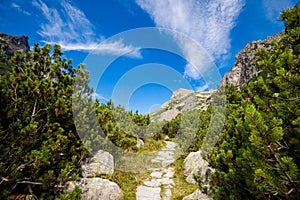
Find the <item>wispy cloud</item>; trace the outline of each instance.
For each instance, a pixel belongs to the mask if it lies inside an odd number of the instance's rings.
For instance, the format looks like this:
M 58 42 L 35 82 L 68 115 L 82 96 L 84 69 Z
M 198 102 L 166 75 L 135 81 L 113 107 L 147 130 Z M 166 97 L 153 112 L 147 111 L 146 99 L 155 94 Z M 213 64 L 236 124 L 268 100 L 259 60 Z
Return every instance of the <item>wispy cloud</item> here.
M 294 6 L 291 0 L 277 1 L 276 0 L 276 4 L 273 0 L 263 0 L 263 5 L 266 15 L 267 19 L 272 22 L 276 23 L 280 22 L 278 21 L 280 13 L 280 12 L 287 8 L 292 7 Z
M 115 54 L 125 53 L 132 52 L 127 55 L 134 57 L 140 57 L 139 49 L 132 46 L 123 44 L 122 41 L 99 43 L 105 40 L 104 36 L 96 34 L 95 27 L 89 20 L 82 10 L 72 5 L 66 0 L 61 1 L 60 5 L 60 9 L 56 8 L 51 8 L 45 3 L 41 0 L 33 0 L 33 5 L 40 9 L 42 13 L 46 20 L 46 22 L 41 24 L 41 29 L 38 33 L 43 37 L 45 43 L 56 44 L 60 44 L 64 50 L 68 50 L 89 51 L 98 53 Z
M 94 31 L 94 27 L 82 11 L 65 1 L 61 2 L 61 9 L 57 9 L 48 7 L 47 4 L 40 0 L 34 0 L 33 5 L 40 9 L 42 13 L 46 20 L 46 22 L 41 25 L 41 29 L 38 33 L 44 38 L 45 42 L 50 43 L 57 43 L 67 50 L 91 50 L 99 43 L 102 38 L 95 35 Z
M 203 92 L 207 90 L 208 90 L 209 86 L 206 84 L 204 85 L 202 85 L 195 88 L 196 92 Z
M 122 40 L 117 40 L 119 41 L 109 42 L 103 42 L 98 46 L 95 48 L 94 53 L 99 54 L 104 54 L 121 55 L 119 56 L 124 55 L 130 57 L 138 58 L 142 58 L 141 51 L 140 53 L 140 48 L 132 46 L 133 45 L 125 45 Z
M 19 12 L 29 16 L 32 14 L 21 7 L 21 6 L 15 3 L 11 3 L 11 7 L 14 8 L 19 11 Z
M 235 22 L 244 4 L 244 0 L 210 0 L 206 1 L 194 0 L 163 0 L 165 1 L 157 0 L 136 0 L 137 4 L 148 13 L 149 13 L 157 26 L 167 28 L 181 32 L 195 40 L 216 60 L 224 59 L 227 55 L 230 49 L 230 32 L 235 25 Z M 207 56 L 201 57 L 198 52 L 187 44 L 177 38 L 179 44 L 181 45 L 183 52 L 187 58 L 191 60 L 200 59 L 204 59 L 203 63 L 207 62 Z M 200 74 L 193 65 L 187 64 L 185 74 L 195 79 L 199 78 Z M 202 68 L 206 68 L 203 64 Z
M 93 94 L 92 92 L 92 96 L 91 94 L 92 98 L 102 100 L 108 101 L 108 99 L 106 98 L 101 94 L 94 92 Z
M 134 1 L 130 0 L 117 0 L 119 4 L 123 6 L 129 13 L 134 14 L 133 4 L 134 5 L 135 5 Z
M 142 58 L 141 51 L 140 53 L 140 48 L 132 46 L 133 45 L 126 45 L 121 41 L 123 40 L 120 40 L 111 42 L 113 41 L 108 42 L 104 41 L 100 43 L 80 44 L 82 43 L 73 44 L 75 43 L 60 43 L 61 48 L 63 49 L 72 51 L 73 50 L 90 51 L 90 53 L 102 55 L 111 55 L 122 56 L 122 55 L 133 58 Z M 46 43 L 53 44 L 57 44 L 57 42 L 48 42 Z

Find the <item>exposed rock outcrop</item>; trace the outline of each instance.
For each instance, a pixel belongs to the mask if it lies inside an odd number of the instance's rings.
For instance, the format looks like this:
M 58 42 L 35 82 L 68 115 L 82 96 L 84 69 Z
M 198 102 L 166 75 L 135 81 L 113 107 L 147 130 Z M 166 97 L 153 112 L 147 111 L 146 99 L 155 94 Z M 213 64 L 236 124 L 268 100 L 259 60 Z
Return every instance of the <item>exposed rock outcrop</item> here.
M 172 96 L 171 99 L 163 104 L 160 109 L 150 114 L 151 120 L 156 121 L 170 120 L 174 118 L 180 113 L 188 112 L 194 110 L 205 110 L 209 104 L 209 99 L 211 95 L 211 92 L 195 92 L 191 90 L 181 88 L 175 91 L 174 91 Z
M 197 189 L 196 191 L 189 195 L 183 198 L 183 200 L 212 200 L 213 198 L 207 195 L 202 193 L 200 190 L 201 189 Z
M 286 31 L 283 31 L 279 33 L 272 36 L 267 37 L 267 39 L 263 40 L 253 41 L 249 43 L 236 55 L 235 59 L 235 63 L 231 70 L 226 73 L 223 77 L 221 81 L 221 85 L 231 84 L 235 86 L 239 89 L 241 89 L 244 84 L 247 83 L 254 77 L 259 73 L 255 68 L 257 61 L 254 54 L 255 50 L 262 49 L 270 50 L 271 48 L 271 42 L 275 39 L 280 39 L 281 37 L 285 32 Z
M 15 51 L 19 50 L 23 50 L 23 52 L 28 52 L 30 49 L 28 42 L 28 37 L 26 36 L 13 36 L 5 34 L 0 32 L 0 50 L 4 51 L 8 58 L 12 57 Z
M 100 150 L 92 157 L 87 159 L 82 166 L 83 172 L 82 171 L 82 176 L 86 178 L 87 177 L 91 177 L 102 174 L 111 175 L 113 174 L 114 170 L 114 160 L 113 156 L 109 153 L 102 150 Z
M 201 182 L 202 188 L 207 187 L 207 194 L 202 193 L 200 189 L 198 189 L 193 193 L 185 197 L 184 200 L 196 200 L 201 199 L 208 200 L 212 199 L 211 197 L 212 193 L 209 189 L 209 184 L 210 176 L 214 171 L 215 170 L 208 166 L 208 162 L 202 158 L 201 152 L 200 150 L 196 152 L 192 152 L 185 158 L 184 163 L 184 174 L 186 177 L 186 181 L 193 184 L 198 185 L 198 183 L 195 179 L 194 176 L 198 177 Z
M 77 181 L 70 181 L 66 183 L 66 184 L 62 186 L 61 193 L 66 193 L 72 190 L 77 186 L 81 189 L 81 195 L 83 200 L 87 199 L 90 200 L 119 200 L 123 199 L 123 193 L 119 186 L 115 183 L 108 180 L 96 177 L 101 174 L 112 175 L 114 171 L 114 161 L 113 156 L 109 153 L 100 149 L 94 156 L 85 160 L 82 165 L 83 172 L 82 173 L 83 178 L 82 178 Z
M 198 184 L 196 180 L 194 178 L 195 175 L 199 177 L 203 186 L 209 186 L 209 180 L 210 176 L 214 171 L 215 170 L 210 167 L 208 167 L 208 162 L 202 158 L 201 152 L 200 150 L 196 152 L 192 152 L 185 158 L 184 163 L 184 174 L 187 178 L 186 179 L 187 182 L 197 185 Z
M 74 181 L 67 182 L 66 185 L 66 192 L 69 191 L 74 190 L 75 186 L 79 186 L 82 192 L 81 193 L 82 199 L 87 200 L 121 200 L 123 197 L 123 193 L 119 186 L 115 183 L 105 179 L 99 178 L 83 178 L 78 181 L 74 182 Z

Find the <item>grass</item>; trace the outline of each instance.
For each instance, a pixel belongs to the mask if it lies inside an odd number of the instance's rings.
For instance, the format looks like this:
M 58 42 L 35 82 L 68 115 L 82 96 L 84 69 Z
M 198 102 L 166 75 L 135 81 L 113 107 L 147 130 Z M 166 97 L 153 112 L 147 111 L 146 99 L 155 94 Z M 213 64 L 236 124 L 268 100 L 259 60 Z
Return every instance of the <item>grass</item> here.
M 123 200 L 135 200 L 136 198 L 136 191 L 138 186 L 143 185 L 143 181 L 150 177 L 150 173 L 148 172 L 138 173 L 128 172 L 119 170 L 115 170 L 112 176 L 104 175 L 100 175 L 99 177 L 107 179 L 114 182 L 118 184 L 122 190 L 124 194 L 124 196 Z M 158 150 L 165 146 L 167 144 L 162 140 L 156 140 L 149 138 L 144 141 L 144 146 L 140 148 L 138 148 L 138 152 L 143 153 L 147 153 Z M 138 159 L 144 160 L 141 153 L 139 158 L 134 158 L 137 160 L 132 161 L 132 164 L 136 166 L 138 168 L 143 167 L 138 164 L 147 165 L 146 161 L 143 162 Z
M 109 179 L 109 180 L 114 182 L 118 184 L 122 190 L 124 194 L 124 196 L 123 200 L 135 200 L 136 198 L 136 190 L 139 185 L 142 185 L 143 181 L 148 178 L 150 177 L 149 173 L 134 173 L 115 170 L 112 176 L 104 175 L 101 176 L 101 178 Z
M 137 173 L 127 172 L 119 170 L 115 170 L 112 176 L 104 175 L 100 175 L 101 178 L 109 179 L 109 180 L 114 182 L 118 184 L 122 190 L 124 194 L 123 200 L 136 200 L 136 191 L 138 186 L 143 185 L 143 181 L 150 177 L 150 172 Z M 173 178 L 175 185 L 172 189 L 172 200 L 180 200 L 184 197 L 194 192 L 194 191 L 199 188 L 195 185 L 186 182 L 184 174 L 184 159 L 185 158 L 181 157 L 175 161 L 171 166 L 174 167 L 175 172 Z M 165 146 L 165 142 L 162 140 L 156 140 L 149 138 L 145 140 L 145 145 L 137 150 L 140 152 L 149 152 L 158 150 Z M 162 186 L 162 195 L 165 191 Z M 136 165 L 139 162 L 135 162 Z
M 180 200 L 184 197 L 194 192 L 194 191 L 199 188 L 197 186 L 190 183 L 186 182 L 186 178 L 184 175 L 184 160 L 183 158 L 179 158 L 172 164 L 175 169 L 175 172 L 173 178 L 175 185 L 171 190 L 172 190 L 172 200 Z
M 166 145 L 165 141 L 163 140 L 155 140 L 151 138 L 147 138 L 144 142 L 144 146 L 138 149 L 138 152 L 148 152 L 155 151 L 159 150 Z

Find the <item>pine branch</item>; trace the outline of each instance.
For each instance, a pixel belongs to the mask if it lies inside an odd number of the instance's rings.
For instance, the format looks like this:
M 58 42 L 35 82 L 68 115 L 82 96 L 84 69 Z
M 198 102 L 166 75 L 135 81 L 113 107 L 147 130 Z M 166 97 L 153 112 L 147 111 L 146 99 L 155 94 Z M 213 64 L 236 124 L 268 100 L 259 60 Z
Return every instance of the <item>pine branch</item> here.
M 294 187 L 297 191 L 299 194 L 300 192 L 300 190 L 290 176 L 285 172 L 284 173 L 284 174 L 287 178 L 289 181 Z M 268 147 L 273 155 L 274 155 L 275 158 L 280 167 L 283 168 L 281 163 L 279 159 L 276 155 L 273 149 L 272 148 L 272 144 L 268 145 Z
M 293 98 L 289 98 L 275 97 L 281 100 L 290 101 L 295 101 L 300 100 L 300 97 Z

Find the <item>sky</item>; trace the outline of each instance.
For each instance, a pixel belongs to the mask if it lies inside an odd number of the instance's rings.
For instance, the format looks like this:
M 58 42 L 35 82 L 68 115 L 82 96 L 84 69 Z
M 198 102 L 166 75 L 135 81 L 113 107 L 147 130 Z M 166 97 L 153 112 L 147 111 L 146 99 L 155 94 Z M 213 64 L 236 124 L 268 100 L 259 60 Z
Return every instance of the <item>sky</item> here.
M 65 57 L 73 60 L 74 67 L 81 63 L 86 63 L 86 69 L 90 71 L 91 87 L 95 89 L 94 97 L 104 102 L 111 99 L 117 104 L 121 104 L 128 109 L 137 110 L 141 113 L 147 113 L 156 109 L 171 97 L 173 91 L 179 88 L 185 88 L 197 91 L 206 91 L 216 89 L 221 77 L 233 67 L 235 55 L 250 41 L 263 39 L 284 29 L 283 22 L 278 20 L 280 11 L 296 4 L 297 0 L 153 0 L 46 0 L 0 0 L 0 32 L 13 35 L 25 35 L 29 37 L 29 43 L 31 47 L 37 42 L 41 45 L 50 44 L 57 44 L 61 45 Z

